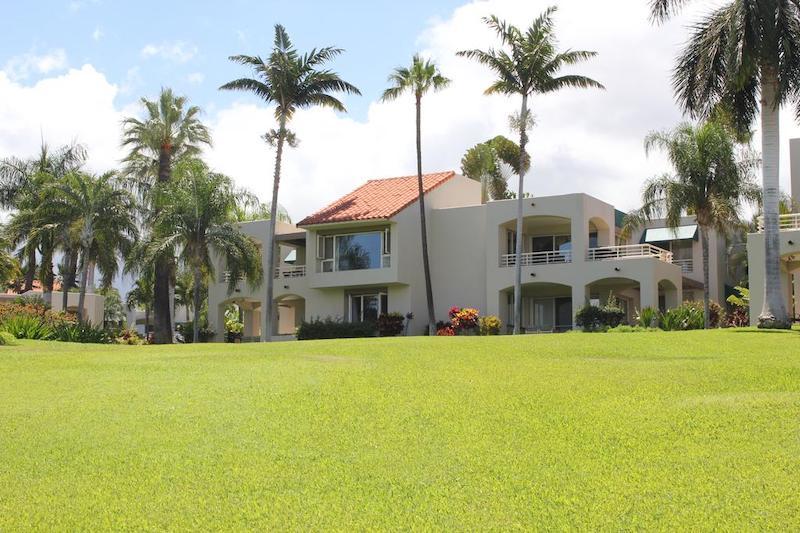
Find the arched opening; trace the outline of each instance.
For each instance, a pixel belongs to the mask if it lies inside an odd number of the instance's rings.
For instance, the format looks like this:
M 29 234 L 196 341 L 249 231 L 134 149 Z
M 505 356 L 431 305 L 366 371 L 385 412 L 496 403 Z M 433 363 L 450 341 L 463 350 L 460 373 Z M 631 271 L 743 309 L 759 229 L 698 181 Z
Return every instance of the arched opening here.
M 611 234 L 611 229 L 604 219 L 598 217 L 594 217 L 589 219 L 588 228 L 588 247 L 591 248 L 605 247 L 613 245 Z
M 540 282 L 522 284 L 522 320 L 521 329 L 527 333 L 567 331 L 573 328 L 572 287 L 563 284 Z M 509 332 L 513 329 L 514 309 L 514 289 L 510 287 L 500 292 L 500 317 Z
M 523 253 L 522 264 L 562 263 L 571 261 L 572 240 L 571 235 L 571 219 L 566 217 L 543 215 L 525 217 L 523 221 L 522 248 Z M 516 220 L 509 220 L 499 226 L 500 260 L 501 266 L 513 266 L 515 260 L 514 255 L 516 251 Z
M 280 336 L 288 336 L 295 335 L 296 330 L 305 319 L 305 300 L 301 296 L 291 295 L 284 295 L 275 299 L 277 321 L 276 321 L 274 334 Z
M 641 309 L 641 295 L 640 284 L 637 280 L 621 277 L 610 277 L 597 280 L 587 285 L 587 296 L 589 304 L 601 307 L 605 305 L 611 301 L 620 307 L 624 313 L 624 323 L 632 324 L 634 322 L 639 309 Z

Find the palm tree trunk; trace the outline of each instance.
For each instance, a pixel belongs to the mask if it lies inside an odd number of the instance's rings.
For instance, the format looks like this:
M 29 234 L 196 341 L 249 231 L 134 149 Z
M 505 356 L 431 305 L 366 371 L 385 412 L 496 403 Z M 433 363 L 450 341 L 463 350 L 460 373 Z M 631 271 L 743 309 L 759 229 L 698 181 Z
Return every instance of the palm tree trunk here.
M 268 225 L 268 239 L 266 244 L 267 262 L 266 281 L 267 281 L 265 302 L 263 306 L 264 320 L 264 327 L 261 332 L 260 338 L 261 342 L 269 342 L 272 336 L 273 326 L 273 305 L 274 283 L 276 221 L 278 214 L 278 197 L 281 169 L 282 156 L 285 138 L 287 133 L 286 126 L 286 116 L 281 116 L 279 125 L 273 181 L 272 199 L 270 207 L 270 217 Z
M 789 328 L 790 324 L 781 292 L 780 267 L 779 216 L 779 157 L 780 153 L 779 122 L 779 105 L 777 101 L 778 78 L 774 67 L 766 66 L 762 68 L 761 97 L 761 110 L 763 195 L 765 262 L 765 292 L 762 311 L 759 317 L 759 327 L 768 327 Z
M 65 274 L 62 283 L 62 311 L 66 311 L 68 306 L 68 298 L 69 290 L 74 283 L 75 275 L 75 271 L 77 267 L 77 250 L 70 249 L 65 250 Z
M 526 130 L 527 118 L 527 94 L 523 94 L 520 115 L 520 158 L 518 172 L 517 212 L 516 227 L 515 258 L 514 299 L 514 316 L 513 335 L 521 334 L 522 317 L 521 272 L 522 270 L 521 259 L 523 247 L 523 199 L 525 168 L 526 157 L 525 152 L 525 148 L 527 141 L 527 134 Z
M 153 303 L 154 317 L 154 334 L 153 339 L 155 344 L 167 344 L 172 343 L 172 313 L 170 309 L 171 305 L 171 278 L 173 261 L 169 258 L 161 257 L 156 260 L 154 267 Z M 165 146 L 160 150 L 159 157 L 158 183 L 168 183 L 171 178 L 171 146 Z M 157 213 L 160 206 L 155 206 Z
M 193 343 L 199 343 L 199 331 L 200 309 L 200 294 L 201 272 L 200 267 L 196 266 L 193 269 L 193 278 L 194 282 L 193 293 L 193 312 L 194 316 L 193 329 Z M 188 309 L 187 314 L 188 316 Z
M 700 226 L 702 254 L 703 268 L 703 281 L 704 287 L 703 291 L 704 311 L 704 329 L 710 329 L 710 312 L 709 265 L 709 253 L 708 230 L 706 226 L 702 225 Z
M 144 335 L 146 339 L 147 337 L 149 332 L 150 314 L 150 306 L 145 306 L 145 314 Z
M 22 292 L 26 292 L 32 290 L 35 277 L 36 265 L 36 251 L 35 247 L 28 243 L 27 248 L 27 265 L 25 276 L 25 280 Z
M 82 256 L 82 269 L 77 316 L 78 322 L 81 323 L 84 321 L 84 308 L 86 291 L 88 278 L 89 266 L 90 262 L 86 256 L 86 252 L 87 248 L 85 247 Z
M 428 247 L 426 215 L 424 192 L 424 187 L 422 175 L 421 127 L 421 94 L 416 94 L 416 146 L 417 166 L 418 188 L 420 215 L 420 224 L 423 267 L 425 282 L 427 310 L 428 312 L 428 332 L 430 336 L 436 335 L 436 322 L 431 278 L 430 269 Z

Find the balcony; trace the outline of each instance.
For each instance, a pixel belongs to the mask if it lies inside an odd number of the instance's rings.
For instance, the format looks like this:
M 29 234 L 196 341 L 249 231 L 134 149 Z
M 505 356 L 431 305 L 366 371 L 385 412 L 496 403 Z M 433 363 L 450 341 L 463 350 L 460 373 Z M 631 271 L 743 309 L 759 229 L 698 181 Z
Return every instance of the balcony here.
M 779 216 L 779 231 L 793 231 L 800 230 L 800 213 L 790 213 Z M 763 216 L 758 216 L 758 228 L 759 232 L 763 232 L 764 228 L 764 220 Z
M 680 266 L 683 274 L 692 273 L 693 271 L 693 259 L 673 259 L 673 264 Z
M 299 265 L 297 266 L 292 266 L 276 267 L 274 270 L 274 279 L 302 278 L 306 276 L 306 265 Z
M 636 245 L 608 246 L 606 247 L 590 248 L 587 252 L 587 261 L 598 261 L 615 260 L 633 258 L 652 257 L 668 263 L 673 263 L 673 253 L 650 244 L 638 244 Z
M 530 252 L 521 254 L 521 266 L 527 266 L 550 264 L 562 264 L 571 262 L 571 251 L 544 251 L 542 252 Z M 516 254 L 504 254 L 500 256 L 500 267 L 511 267 L 516 265 Z

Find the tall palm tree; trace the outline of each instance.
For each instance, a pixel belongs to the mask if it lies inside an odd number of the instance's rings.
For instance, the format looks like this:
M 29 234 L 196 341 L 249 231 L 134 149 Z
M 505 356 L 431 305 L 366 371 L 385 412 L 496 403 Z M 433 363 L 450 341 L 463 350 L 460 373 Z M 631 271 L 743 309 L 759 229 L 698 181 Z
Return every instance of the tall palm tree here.
M 176 169 L 174 182 L 168 184 L 158 192 L 164 199 L 164 207 L 157 220 L 153 239 L 147 246 L 147 255 L 155 259 L 162 255 L 172 255 L 177 251 L 181 263 L 192 272 L 194 328 L 194 343 L 199 341 L 202 277 L 204 273 L 214 277 L 214 265 L 212 253 L 223 257 L 229 273 L 229 293 L 234 290 L 239 279 L 244 276 L 252 289 L 260 285 L 263 275 L 260 252 L 255 241 L 241 231 L 233 216 L 238 199 L 235 188 L 231 180 L 224 175 L 211 172 L 200 160 L 182 161 Z
M 527 127 L 530 122 L 528 99 L 534 95 L 550 93 L 567 88 L 604 88 L 602 84 L 586 76 L 560 73 L 563 67 L 577 64 L 595 56 L 597 52 L 571 50 L 559 51 L 554 30 L 553 15 L 557 8 L 551 7 L 534 20 L 530 27 L 524 31 L 494 16 L 483 19 L 498 36 L 503 48 L 484 51 L 477 49 L 461 51 L 457 55 L 471 58 L 488 67 L 497 75 L 497 79 L 486 89 L 485 94 L 521 95 L 521 108 L 517 118 L 519 134 L 520 161 L 517 169 L 518 177 L 515 262 L 514 303 L 514 334 L 521 333 L 522 312 L 521 277 L 521 260 L 522 250 L 524 178 L 530 163 L 526 149 L 528 138 Z
M 152 272 L 144 272 L 134 283 L 134 287 L 126 294 L 126 305 L 129 310 L 143 308 L 145 313 L 145 321 L 144 328 L 145 336 L 147 336 L 150 322 L 150 316 L 153 304 L 153 297 L 154 293 L 153 289 Z
M 331 94 L 337 92 L 361 95 L 356 87 L 341 79 L 338 74 L 323 66 L 342 53 L 342 49 L 334 47 L 315 49 L 302 55 L 296 50 L 283 26 L 276 24 L 273 48 L 266 60 L 258 56 L 238 55 L 229 57 L 231 61 L 251 68 L 255 77 L 237 79 L 222 85 L 219 89 L 251 92 L 268 104 L 275 106 L 274 114 L 279 126 L 264 136 L 265 140 L 276 147 L 268 236 L 270 245 L 266 247 L 268 271 L 266 294 L 264 305 L 264 326 L 261 333 L 261 341 L 270 341 L 273 328 L 273 304 L 274 280 L 272 275 L 275 265 L 275 229 L 278 218 L 278 197 L 284 144 L 296 145 L 296 136 L 287 126 L 297 110 L 317 106 L 327 107 L 342 112 L 346 111 L 343 103 Z
M 765 252 L 765 298 L 759 321 L 759 326 L 789 328 L 790 323 L 781 290 L 779 224 L 779 167 L 780 145 L 779 116 L 781 104 L 792 103 L 800 114 L 800 3 L 795 0 L 731 0 L 715 10 L 695 25 L 689 40 L 679 57 L 673 73 L 673 83 L 677 98 L 684 110 L 694 117 L 705 117 L 720 103 L 728 107 L 740 130 L 748 128 L 760 112 Z M 689 0 L 652 0 L 651 5 L 654 20 L 664 20 Z
M 439 91 L 450 85 L 450 80 L 442 75 L 436 65 L 431 60 L 425 60 L 415 53 L 410 67 L 397 67 L 387 80 L 393 85 L 386 89 L 382 96 L 382 101 L 394 100 L 406 92 L 412 93 L 415 102 L 416 116 L 416 148 L 418 196 L 419 200 L 422 255 L 425 281 L 428 316 L 429 335 L 436 335 L 436 322 L 429 261 L 424 191 L 422 172 L 421 117 L 421 108 L 423 96 L 430 91 Z
M 64 220 L 68 225 L 80 252 L 81 277 L 77 319 L 83 322 L 85 298 L 90 269 L 97 267 L 103 276 L 103 285 L 108 286 L 118 270 L 119 258 L 127 254 L 138 235 L 138 227 L 135 220 L 135 203 L 132 195 L 118 184 L 114 172 L 108 172 L 98 176 L 80 172 L 74 172 L 65 176 L 64 180 L 50 185 L 47 192 L 48 201 L 40 207 L 43 220 Z
M 145 119 L 130 117 L 124 120 L 122 145 L 130 150 L 125 159 L 125 173 L 139 193 L 142 204 L 146 211 L 145 218 L 151 222 L 159 215 L 161 208 L 150 193 L 156 183 L 170 182 L 175 161 L 198 156 L 203 146 L 211 146 L 211 137 L 208 129 L 200 120 L 200 107 L 188 105 L 187 97 L 175 95 L 171 89 L 163 87 L 158 100 L 140 99 L 146 113 Z M 159 343 L 172 343 L 174 325 L 172 321 L 173 310 L 172 293 L 174 289 L 174 259 L 164 256 L 156 261 L 154 279 L 154 342 Z
M 673 168 L 673 172 L 647 180 L 642 196 L 643 206 L 627 216 L 624 229 L 625 233 L 649 220 L 665 216 L 667 225 L 674 228 L 680 225 L 681 216 L 686 212 L 694 216 L 700 229 L 703 265 L 705 328 L 710 325 L 709 269 L 709 232 L 714 229 L 723 234 L 729 234 L 730 230 L 740 225 L 740 208 L 745 201 L 756 205 L 760 198 L 760 190 L 752 178 L 758 159 L 740 154 L 730 130 L 712 121 L 696 126 L 686 122 L 671 131 L 654 132 L 648 135 L 645 141 L 646 153 L 658 148 L 665 152 Z
M 507 188 L 507 184 L 509 177 L 509 170 L 517 174 L 520 161 L 520 151 L 518 145 L 501 134 L 487 141 L 477 144 L 466 151 L 461 161 L 461 169 L 464 176 L 480 182 L 482 186 L 482 201 L 506 199 L 510 197 Z
M 175 306 L 183 306 L 185 311 L 185 321 L 190 322 L 190 313 L 192 309 L 193 299 L 193 273 L 187 269 L 183 269 L 176 274 L 175 295 Z
M 79 169 L 86 160 L 86 148 L 79 144 L 71 144 L 52 149 L 43 141 L 38 155 L 28 159 L 11 157 L 0 160 L 0 207 L 14 211 L 5 233 L 11 246 L 18 249 L 20 259 L 24 260 L 24 283 L 22 291 L 32 290 L 34 280 L 38 275 L 43 283 L 45 292 L 51 292 L 53 283 L 52 260 L 58 240 L 51 230 L 41 228 L 36 232 L 36 210 L 45 201 L 44 194 L 49 184 L 62 179 L 68 173 Z M 42 258 L 37 267 L 37 251 Z

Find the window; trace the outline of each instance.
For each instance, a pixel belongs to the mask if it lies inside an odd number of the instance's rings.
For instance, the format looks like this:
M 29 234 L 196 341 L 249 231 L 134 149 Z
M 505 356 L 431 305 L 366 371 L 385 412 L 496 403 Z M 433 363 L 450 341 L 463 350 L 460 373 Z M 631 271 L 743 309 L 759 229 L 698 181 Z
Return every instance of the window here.
M 571 235 L 551 235 L 547 236 L 538 236 L 532 237 L 532 252 L 550 252 L 559 251 L 563 261 L 570 261 L 571 255 Z
M 388 306 L 388 295 L 384 292 L 376 292 L 378 293 L 356 294 L 350 294 L 348 297 L 348 320 L 351 322 L 377 321 L 379 315 L 387 312 Z
M 516 253 L 516 232 L 512 230 L 507 230 L 506 235 L 506 246 L 507 254 L 512 254 Z
M 597 230 L 589 233 L 589 248 L 597 248 L 598 246 L 598 234 Z
M 554 250 L 553 236 L 546 236 L 542 237 L 532 237 L 532 252 L 549 252 Z
M 389 228 L 381 231 L 324 236 L 318 236 L 317 256 L 320 272 L 345 271 L 384 268 L 388 268 L 390 264 L 391 237 Z

